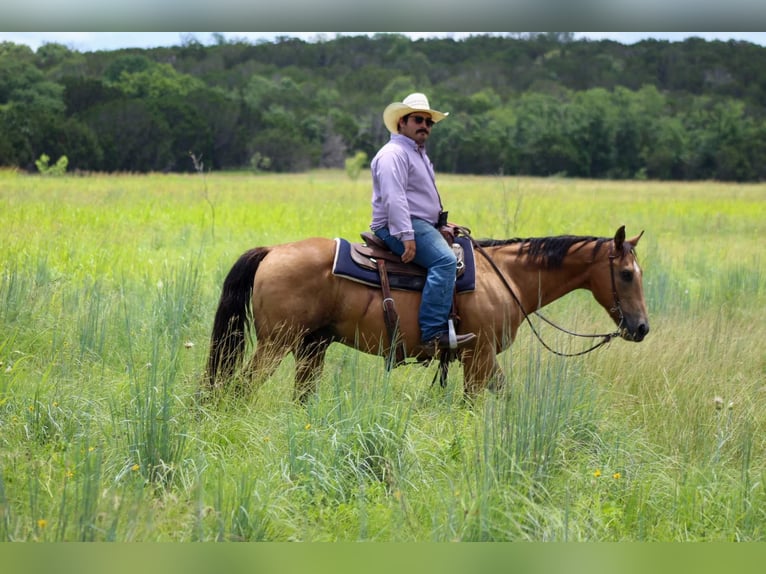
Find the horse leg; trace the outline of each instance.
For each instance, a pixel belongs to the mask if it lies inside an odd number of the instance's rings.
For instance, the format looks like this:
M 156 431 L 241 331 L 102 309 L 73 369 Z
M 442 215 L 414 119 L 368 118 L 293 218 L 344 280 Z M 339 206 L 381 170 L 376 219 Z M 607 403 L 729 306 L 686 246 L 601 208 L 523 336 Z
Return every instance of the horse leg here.
M 464 392 L 467 398 L 471 399 L 476 397 L 485 388 L 495 391 L 501 390 L 506 381 L 505 376 L 496 359 L 495 346 L 485 341 L 479 340 L 473 349 L 466 349 L 463 353 L 462 361 L 464 369 Z
M 309 396 L 315 393 L 317 384 L 322 374 L 326 352 L 333 339 L 316 333 L 310 333 L 301 339 L 294 350 L 296 375 L 295 380 L 294 399 L 304 405 Z
M 264 339 L 257 342 L 256 348 L 244 374 L 252 390 L 254 390 L 270 377 L 290 350 L 286 344 L 278 339 Z

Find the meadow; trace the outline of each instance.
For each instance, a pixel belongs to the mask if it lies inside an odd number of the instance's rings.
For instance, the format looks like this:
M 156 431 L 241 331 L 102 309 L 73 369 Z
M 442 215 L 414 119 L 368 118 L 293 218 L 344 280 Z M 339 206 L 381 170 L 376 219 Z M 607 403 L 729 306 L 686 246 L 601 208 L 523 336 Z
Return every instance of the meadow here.
M 368 226 L 370 189 L 366 173 L 354 182 L 339 170 L 294 175 L 209 174 L 39 177 L 0 171 L 0 541 L 344 541 L 415 542 L 480 541 L 761 541 L 766 539 L 766 266 L 762 246 L 766 228 L 766 185 L 441 176 L 438 181 L 451 220 L 471 228 L 477 239 L 573 234 L 610 236 L 624 223 L 629 237 L 646 230 L 638 249 L 651 325 L 647 340 L 638 344 L 617 340 L 580 358 L 560 358 L 544 350 L 524 325 L 513 347 L 499 358 L 510 383 L 500 394 L 484 393 L 471 405 L 462 400 L 462 371 L 454 364 L 446 388 L 431 384 L 435 367 L 408 365 L 386 372 L 382 359 L 333 345 L 317 395 L 303 407 L 292 402 L 292 358 L 254 394 L 200 401 L 197 393 L 205 364 L 212 321 L 225 273 L 245 249 L 313 236 L 356 238 Z M 545 308 L 546 317 L 580 332 L 609 332 L 614 326 L 588 293 L 576 292 Z M 540 326 L 545 340 L 564 351 L 577 351 L 582 343 Z

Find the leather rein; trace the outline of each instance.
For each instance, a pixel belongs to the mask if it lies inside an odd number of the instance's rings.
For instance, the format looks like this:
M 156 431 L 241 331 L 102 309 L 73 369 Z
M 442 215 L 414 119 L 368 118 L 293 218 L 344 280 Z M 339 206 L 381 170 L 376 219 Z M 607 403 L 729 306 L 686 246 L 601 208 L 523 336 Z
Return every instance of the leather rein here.
M 609 258 L 611 282 L 614 302 L 614 307 L 610 310 L 619 312 L 619 323 L 617 328 L 614 332 L 598 334 L 580 334 L 563 328 L 536 311 L 534 313 L 542 320 L 560 331 L 572 336 L 584 338 L 601 338 L 602 340 L 586 350 L 573 353 L 566 353 L 553 349 L 544 341 L 531 321 L 529 315 L 503 273 L 491 257 L 475 239 L 470 234 L 470 229 L 459 227 L 461 234 L 469 238 L 475 249 L 484 256 L 513 298 L 538 341 L 549 351 L 559 356 L 566 357 L 580 356 L 590 352 L 608 343 L 613 339 L 620 336 L 624 321 L 624 317 L 616 287 L 614 268 L 615 255 L 613 242 L 610 246 Z

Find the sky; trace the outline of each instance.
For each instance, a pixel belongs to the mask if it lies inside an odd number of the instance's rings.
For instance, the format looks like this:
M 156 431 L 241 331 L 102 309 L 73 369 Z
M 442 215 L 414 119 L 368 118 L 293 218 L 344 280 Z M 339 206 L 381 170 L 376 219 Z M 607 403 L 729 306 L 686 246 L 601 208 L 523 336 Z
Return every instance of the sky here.
M 213 32 L 19 32 L 0 32 L 0 42 L 6 41 L 30 46 L 34 50 L 46 43 L 59 43 L 81 52 L 127 48 L 146 48 L 181 45 L 191 37 L 205 45 L 214 43 Z M 594 40 L 609 39 L 625 44 L 631 44 L 647 38 L 672 41 L 682 41 L 689 37 L 698 37 L 708 40 L 740 40 L 766 46 L 766 32 L 574 32 L 576 39 L 586 38 Z M 332 40 L 337 34 L 350 35 L 374 34 L 370 32 L 222 32 L 227 41 L 235 39 L 244 39 L 251 42 L 262 41 L 272 41 L 280 36 L 297 37 L 310 42 L 319 39 Z M 414 38 L 451 37 L 457 39 L 484 32 L 397 32 Z

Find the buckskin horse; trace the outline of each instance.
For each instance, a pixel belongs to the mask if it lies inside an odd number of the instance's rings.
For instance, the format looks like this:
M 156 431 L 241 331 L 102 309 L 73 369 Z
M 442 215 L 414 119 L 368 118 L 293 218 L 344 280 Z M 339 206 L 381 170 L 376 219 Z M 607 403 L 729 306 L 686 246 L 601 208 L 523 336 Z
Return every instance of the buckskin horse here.
M 223 386 L 239 369 L 251 328 L 255 334 L 255 350 L 240 382 L 264 381 L 290 351 L 295 357 L 295 399 L 303 402 L 315 391 L 329 345 L 335 341 L 372 355 L 390 356 L 393 347 L 384 322 L 382 290 L 337 276 L 332 272 L 339 240 L 324 238 L 312 238 L 290 243 L 248 250 L 237 259 L 224 281 L 212 332 L 205 383 L 214 389 Z M 576 289 L 588 289 L 617 325 L 617 329 L 603 340 L 618 336 L 628 341 L 641 342 L 649 331 L 641 271 L 634 249 L 643 233 L 627 240 L 623 225 L 612 238 L 568 235 L 522 239 L 469 241 L 481 256 L 474 253 L 475 283 L 473 290 L 454 295 L 458 319 L 457 332 L 476 332 L 476 345 L 455 355 L 463 364 L 465 396 L 474 397 L 485 388 L 501 388 L 505 379 L 495 356 L 511 345 L 522 322 L 537 310 Z M 430 360 L 421 346 L 417 319 L 420 300 L 419 291 L 397 290 L 390 292 L 399 316 L 398 335 L 408 357 L 417 360 Z

